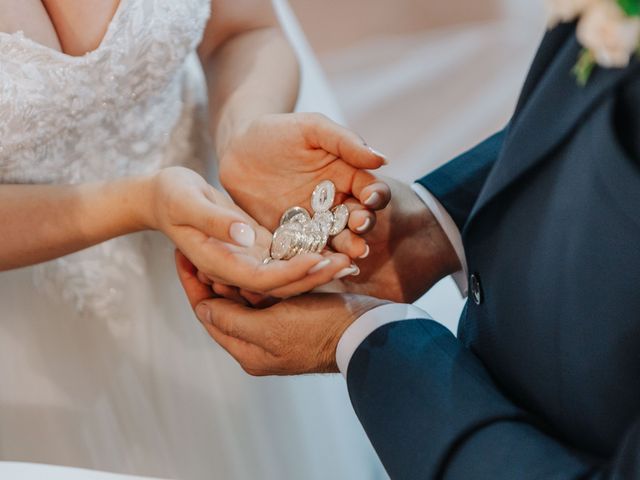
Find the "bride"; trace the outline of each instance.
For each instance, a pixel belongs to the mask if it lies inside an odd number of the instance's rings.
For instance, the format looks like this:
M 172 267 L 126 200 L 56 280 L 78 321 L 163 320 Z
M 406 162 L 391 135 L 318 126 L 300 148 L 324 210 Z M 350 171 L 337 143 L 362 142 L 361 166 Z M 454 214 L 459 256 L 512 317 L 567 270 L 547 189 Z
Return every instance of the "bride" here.
M 300 380 L 256 380 L 242 374 L 194 323 L 173 271 L 173 248 L 178 247 L 223 294 L 226 285 L 285 298 L 358 271 L 350 262 L 369 251 L 360 235 L 374 224 L 374 210 L 385 205 L 389 191 L 362 169 L 378 168 L 385 160 L 352 133 L 317 114 L 290 114 L 297 92 L 297 65 L 268 0 L 0 0 L 0 272 L 0 460 L 51 463 L 171 478 L 369 478 L 378 472 L 351 421 L 347 407 L 337 407 L 325 385 L 307 378 L 305 401 L 300 403 Z M 353 209 L 348 230 L 335 240 L 335 255 L 305 255 L 289 262 L 264 263 L 279 213 L 291 205 L 305 204 L 314 184 L 325 178 L 333 179 Z M 209 185 L 202 176 L 211 166 L 213 143 L 218 158 L 221 180 L 236 202 Z

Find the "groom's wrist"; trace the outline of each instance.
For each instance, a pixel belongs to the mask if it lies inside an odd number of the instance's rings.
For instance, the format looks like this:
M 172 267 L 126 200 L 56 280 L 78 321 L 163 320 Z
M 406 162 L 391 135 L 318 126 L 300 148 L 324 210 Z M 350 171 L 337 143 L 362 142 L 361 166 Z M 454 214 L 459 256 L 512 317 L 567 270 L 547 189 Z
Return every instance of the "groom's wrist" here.
M 389 324 L 411 319 L 432 319 L 429 315 L 419 308 L 409 304 L 389 303 L 378 305 L 378 306 L 365 312 L 345 329 L 339 340 L 336 350 L 336 363 L 340 372 L 346 379 L 348 374 L 348 368 L 352 357 L 365 340 L 373 333 L 377 330 Z

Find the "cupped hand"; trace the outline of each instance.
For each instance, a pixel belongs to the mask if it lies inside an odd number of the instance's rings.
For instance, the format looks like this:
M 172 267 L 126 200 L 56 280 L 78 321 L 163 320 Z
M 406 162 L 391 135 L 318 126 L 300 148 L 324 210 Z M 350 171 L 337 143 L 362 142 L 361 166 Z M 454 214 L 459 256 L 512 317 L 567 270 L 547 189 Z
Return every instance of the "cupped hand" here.
M 210 291 L 198 279 L 193 269 L 183 261 L 178 261 L 178 268 L 180 279 L 199 320 L 213 339 L 229 352 L 240 364 L 247 373 L 255 376 L 278 375 L 293 375 L 313 373 L 333 373 L 338 371 L 336 360 L 336 350 L 340 339 L 347 328 L 364 313 L 388 302 L 369 297 L 354 295 L 320 294 L 305 295 L 282 301 L 268 308 L 256 309 L 225 298 L 211 298 Z
M 300 256 L 290 261 L 264 263 L 269 256 L 271 234 L 238 207 L 226 196 L 212 187 L 198 174 L 185 168 L 173 167 L 161 171 L 153 177 L 149 227 L 164 232 L 206 279 L 226 285 L 231 285 L 270 296 L 286 297 L 305 292 L 330 281 L 339 272 L 350 265 L 350 260 L 346 255 L 337 254 L 326 256 L 312 254 Z
M 436 282 L 448 275 L 460 270 L 460 262 L 446 235 L 435 217 L 409 185 L 390 179 L 385 180 L 392 190 L 391 201 L 388 207 L 378 215 L 376 228 L 364 237 L 370 248 L 368 256 L 358 262 L 361 272 L 357 277 L 349 276 L 331 284 L 328 288 L 333 291 L 367 295 L 402 303 L 413 303 L 429 290 Z M 351 239 L 347 237 L 341 237 L 334 241 L 339 250 L 348 250 Z
M 350 241 L 341 243 L 346 247 L 338 250 L 356 259 L 367 252 L 366 242 L 358 237 L 370 231 L 375 223 L 375 212 L 384 208 L 390 200 L 390 191 L 386 184 L 375 177 L 369 170 L 377 169 L 385 163 L 384 157 L 371 148 L 357 135 L 320 114 L 299 113 L 266 115 L 254 120 L 221 149 L 220 168 L 220 178 L 223 185 L 238 205 L 263 225 L 272 230 L 276 228 L 283 212 L 293 206 L 300 206 L 310 209 L 310 198 L 315 186 L 325 179 L 333 181 L 338 191 L 337 203 L 354 198 L 351 209 L 353 217 L 358 221 L 349 224 L 352 233 L 344 232 L 342 237 Z

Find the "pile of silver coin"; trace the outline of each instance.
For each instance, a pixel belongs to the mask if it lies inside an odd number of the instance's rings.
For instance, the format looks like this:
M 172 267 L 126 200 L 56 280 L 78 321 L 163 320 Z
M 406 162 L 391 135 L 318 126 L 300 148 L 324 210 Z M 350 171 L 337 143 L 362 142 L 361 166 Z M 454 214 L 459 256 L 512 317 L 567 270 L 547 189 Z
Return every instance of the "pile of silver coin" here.
M 335 200 L 336 188 L 333 182 L 327 180 L 319 184 L 314 190 L 311 200 L 311 204 L 313 211 L 313 216 L 304 208 L 298 206 L 288 209 L 282 216 L 279 228 L 274 232 L 271 248 L 271 257 L 266 261 L 277 260 L 288 260 L 298 255 L 306 253 L 321 253 L 326 247 L 331 236 L 335 236 L 342 232 L 347 226 L 349 218 L 349 211 L 346 205 L 342 204 L 332 208 Z

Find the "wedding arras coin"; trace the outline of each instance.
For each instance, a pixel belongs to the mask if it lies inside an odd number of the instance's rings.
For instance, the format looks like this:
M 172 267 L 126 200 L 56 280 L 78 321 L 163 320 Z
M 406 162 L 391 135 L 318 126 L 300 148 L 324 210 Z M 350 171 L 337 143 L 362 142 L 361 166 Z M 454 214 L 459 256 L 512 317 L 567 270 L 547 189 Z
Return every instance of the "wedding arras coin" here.
M 293 257 L 298 246 L 302 233 L 300 227 L 296 228 L 296 224 L 287 224 L 277 229 L 273 236 L 271 248 L 271 257 L 276 260 L 286 260 Z
M 332 181 L 326 180 L 317 185 L 312 195 L 311 201 L 312 209 L 316 213 L 329 211 L 332 207 L 335 200 L 336 188 Z
M 312 195 L 311 202 L 313 210 L 313 216 L 305 209 L 298 206 L 290 208 L 282 215 L 279 226 L 273 236 L 271 248 L 271 257 L 275 260 L 288 260 L 298 255 L 309 253 L 321 253 L 326 247 L 331 236 L 337 235 L 347 227 L 349 216 L 349 211 L 345 204 L 339 205 L 332 209 L 336 194 L 336 188 L 332 181 L 327 180 L 316 186 Z
M 324 235 L 328 236 L 332 227 L 334 223 L 334 218 L 333 214 L 329 211 L 323 211 L 315 214 L 312 221 L 318 228 L 320 232 Z
M 292 222 L 303 223 L 309 222 L 311 220 L 311 216 L 307 210 L 301 207 L 297 206 L 289 209 L 283 214 L 280 221 L 280 225 L 284 225 Z
M 335 207 L 331 212 L 333 215 L 333 222 L 329 233 L 331 236 L 335 236 L 341 233 L 347 226 L 350 214 L 347 205 L 342 204 Z

